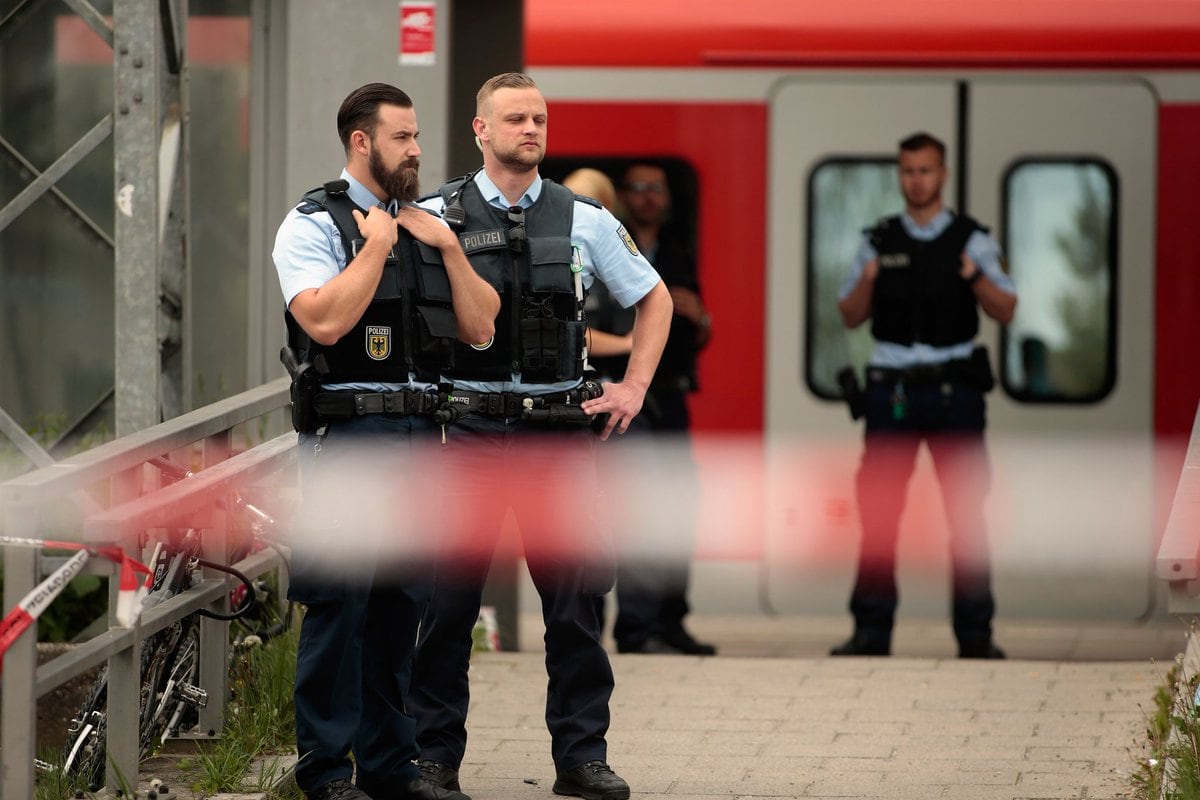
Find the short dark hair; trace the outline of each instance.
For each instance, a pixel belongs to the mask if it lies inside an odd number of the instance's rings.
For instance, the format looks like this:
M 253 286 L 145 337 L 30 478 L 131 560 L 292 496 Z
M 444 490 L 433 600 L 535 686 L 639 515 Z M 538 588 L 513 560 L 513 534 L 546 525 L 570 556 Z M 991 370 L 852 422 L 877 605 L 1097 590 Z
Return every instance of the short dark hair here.
M 626 183 L 628 174 L 635 168 L 647 168 L 656 169 L 662 172 L 665 177 L 669 177 L 669 171 L 665 163 L 651 158 L 641 159 L 632 161 L 626 165 L 622 175 L 622 184 Z
M 919 131 L 900 140 L 900 152 L 912 152 L 929 148 L 935 149 L 943 164 L 946 163 L 946 145 L 933 134 Z
M 926 132 L 922 131 L 913 134 L 900 141 L 899 148 L 901 152 L 913 152 L 928 148 L 934 148 L 939 154 L 940 159 L 944 164 L 946 148 L 945 145 L 941 140 Z
M 373 137 L 378 123 L 378 110 L 380 105 L 389 104 L 405 108 L 413 108 L 413 102 L 405 92 L 389 84 L 376 82 L 367 84 L 356 89 L 345 98 L 337 114 L 337 125 L 338 133 L 344 148 L 348 153 L 350 146 L 349 138 L 354 130 L 362 130 L 369 136 Z

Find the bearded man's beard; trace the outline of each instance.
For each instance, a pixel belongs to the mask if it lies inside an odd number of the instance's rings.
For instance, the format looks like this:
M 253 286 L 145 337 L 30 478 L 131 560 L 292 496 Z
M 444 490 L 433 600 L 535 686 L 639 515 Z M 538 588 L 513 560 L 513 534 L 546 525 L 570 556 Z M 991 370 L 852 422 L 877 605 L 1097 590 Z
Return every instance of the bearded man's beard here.
M 401 162 L 395 170 L 388 171 L 383 163 L 378 149 L 372 148 L 368 161 L 371 176 L 388 197 L 403 203 L 415 201 L 420 195 L 419 182 L 419 159 L 414 158 Z

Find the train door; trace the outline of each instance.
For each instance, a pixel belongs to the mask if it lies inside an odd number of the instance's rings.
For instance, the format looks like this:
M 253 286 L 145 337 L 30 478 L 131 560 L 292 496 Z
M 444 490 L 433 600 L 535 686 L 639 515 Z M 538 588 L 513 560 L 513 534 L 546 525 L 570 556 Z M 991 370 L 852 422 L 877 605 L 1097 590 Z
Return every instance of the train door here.
M 1017 319 L 1003 331 L 987 320 L 980 332 L 1000 381 L 988 400 L 993 489 L 988 508 L 999 613 L 1013 617 L 1139 618 L 1152 609 L 1152 507 L 1153 223 L 1156 103 L 1147 87 L 1131 81 L 1030 77 L 957 80 L 938 78 L 789 78 L 778 83 L 770 99 L 767 384 L 766 428 L 773 458 L 788 483 L 769 488 L 763 597 L 784 612 L 842 610 L 851 585 L 858 535 L 853 479 L 861 446 L 861 423 L 852 422 L 839 397 L 838 371 L 845 365 L 862 366 L 870 351 L 869 324 L 847 333 L 836 310 L 837 293 L 865 225 L 903 208 L 893 167 L 897 141 L 923 129 L 947 142 L 950 171 L 943 199 L 990 226 L 1003 246 L 1020 296 Z M 940 494 L 924 452 L 910 486 L 899 555 L 902 613 L 945 614 L 947 598 L 946 537 Z

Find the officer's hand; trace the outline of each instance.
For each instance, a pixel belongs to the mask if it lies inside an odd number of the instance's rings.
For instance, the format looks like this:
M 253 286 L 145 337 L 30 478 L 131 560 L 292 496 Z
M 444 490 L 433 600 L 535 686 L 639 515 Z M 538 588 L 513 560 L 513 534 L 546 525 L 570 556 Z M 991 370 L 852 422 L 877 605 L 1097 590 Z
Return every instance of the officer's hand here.
M 388 212 L 373 205 L 365 216 L 357 209 L 352 210 L 352 214 L 358 226 L 359 232 L 367 242 L 373 242 L 377 239 L 389 248 L 397 242 L 398 232 L 395 221 Z
M 877 278 L 879 271 L 879 262 L 878 258 L 873 258 L 864 264 L 863 271 L 863 277 L 868 280 L 873 281 Z
M 581 404 L 581 409 L 590 415 L 605 413 L 609 414 L 608 422 L 599 437 L 603 440 L 607 440 L 614 429 L 620 434 L 624 434 L 632 421 L 640 411 L 643 403 L 645 391 L 631 383 L 604 383 L 604 394 L 600 397 L 589 400 Z
M 441 219 L 419 208 L 408 206 L 401 208 L 396 218 L 396 222 L 420 242 L 440 250 L 455 244 L 457 240 L 453 232 Z

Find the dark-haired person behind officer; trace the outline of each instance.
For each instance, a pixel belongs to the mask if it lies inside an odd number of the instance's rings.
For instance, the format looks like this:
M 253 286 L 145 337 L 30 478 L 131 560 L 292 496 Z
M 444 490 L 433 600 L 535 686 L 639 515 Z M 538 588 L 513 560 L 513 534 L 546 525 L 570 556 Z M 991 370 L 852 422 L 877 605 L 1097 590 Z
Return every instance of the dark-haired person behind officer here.
M 472 269 L 454 235 L 440 219 L 412 205 L 418 194 L 418 128 L 412 101 L 401 89 L 375 82 L 351 92 L 337 112 L 337 128 L 348 159 L 340 179 L 310 192 L 287 216 L 278 230 L 273 255 L 287 307 L 289 341 L 284 360 L 316 391 L 294 398 L 306 511 L 316 516 L 324 482 L 355 467 L 370 444 L 390 453 L 404 453 L 421 441 L 436 441 L 437 374 L 447 364 L 454 337 L 477 343 L 492 337 L 500 298 Z M 419 621 L 431 588 L 428 566 L 383 559 L 380 566 L 352 576 L 323 569 L 320 556 L 296 546 L 288 597 L 306 605 L 298 651 L 295 702 L 298 760 L 295 773 L 298 786 L 310 800 L 392 799 L 463 800 L 463 796 L 419 780 L 413 720 L 407 713 L 405 696 Z M 357 535 L 330 522 L 328 538 L 350 544 Z
M 839 295 L 839 309 L 849 329 L 871 319 L 875 346 L 868 362 L 865 395 L 866 441 L 856 483 L 862 538 L 857 577 L 849 605 L 856 622 L 852 638 L 831 650 L 831 655 L 889 655 L 898 596 L 894 570 L 898 525 L 919 445 L 924 441 L 930 450 L 948 518 L 952 567 L 952 621 L 960 658 L 1004 658 L 1003 652 L 993 642 L 991 625 L 995 606 L 990 584 L 990 563 L 983 508 L 991 480 L 984 440 L 985 394 L 993 383 L 985 349 L 976 345 L 980 310 L 1003 325 L 1011 321 L 1017 300 L 1014 286 L 1002 265 L 999 247 L 988 231 L 966 215 L 957 215 L 943 206 L 942 189 L 947 175 L 944 143 L 924 132 L 904 138 L 899 147 L 899 181 L 905 201 L 905 213 L 881 220 L 865 237 Z
M 444 485 L 446 531 L 460 541 L 437 566 L 435 590 L 422 624 L 410 706 L 417 718 L 422 772 L 435 785 L 458 789 L 460 765 L 466 749 L 471 635 L 503 519 L 511 507 L 520 530 L 525 560 L 542 605 L 548 682 L 545 715 L 556 774 L 552 792 L 595 800 L 626 800 L 630 786 L 608 766 L 606 737 L 614 675 L 601 641 L 596 599 L 612 586 L 612 546 L 595 520 L 597 486 L 595 448 L 613 432 L 623 433 L 640 410 L 666 340 L 673 308 L 667 289 L 618 221 L 598 204 L 538 175 L 547 140 L 548 107 L 536 84 L 524 74 L 506 73 L 487 80 L 478 92 L 473 129 L 482 150 L 483 166 L 469 177 L 448 183 L 426 205 L 460 228 L 460 238 L 474 267 L 501 292 L 495 339 L 456 351 L 451 398 L 467 414 L 447 430 L 446 468 L 455 476 Z M 605 384 L 599 397 L 584 379 L 585 291 L 598 278 L 620 304 L 637 308 L 628 367 L 620 381 Z

